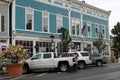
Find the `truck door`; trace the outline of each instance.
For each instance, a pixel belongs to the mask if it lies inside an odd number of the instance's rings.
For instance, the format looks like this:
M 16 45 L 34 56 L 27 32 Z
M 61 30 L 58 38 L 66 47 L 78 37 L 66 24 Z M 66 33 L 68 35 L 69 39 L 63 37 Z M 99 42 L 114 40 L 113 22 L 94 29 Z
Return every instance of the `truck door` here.
M 54 66 L 53 61 L 54 63 L 52 56 L 52 54 L 50 53 L 44 53 L 43 56 L 42 62 L 44 63 L 42 63 L 44 68 L 53 68 Z
M 41 63 L 42 55 L 43 54 L 35 54 L 37 55 L 33 56 L 29 62 L 31 70 L 32 69 L 34 69 L 41 68 L 42 62 Z

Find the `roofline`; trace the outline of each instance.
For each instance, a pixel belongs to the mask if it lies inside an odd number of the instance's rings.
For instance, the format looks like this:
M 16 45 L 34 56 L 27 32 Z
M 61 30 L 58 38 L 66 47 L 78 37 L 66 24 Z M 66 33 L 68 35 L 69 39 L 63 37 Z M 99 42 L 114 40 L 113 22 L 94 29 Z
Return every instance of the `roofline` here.
M 111 11 L 107 11 L 97 7 L 91 5 L 86 3 L 85 1 L 72 0 L 69 0 L 72 2 L 81 6 L 82 8 L 82 6 L 87 7 L 100 12 L 104 13 L 108 15 L 110 15 Z

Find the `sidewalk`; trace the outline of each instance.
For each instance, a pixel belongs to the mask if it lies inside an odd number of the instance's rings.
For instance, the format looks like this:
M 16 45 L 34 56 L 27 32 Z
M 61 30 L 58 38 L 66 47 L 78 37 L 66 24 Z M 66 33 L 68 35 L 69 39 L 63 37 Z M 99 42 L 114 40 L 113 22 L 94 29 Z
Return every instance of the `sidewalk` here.
M 13 78 L 15 77 L 8 76 L 7 72 L 5 71 L 0 70 L 0 80 L 9 80 Z

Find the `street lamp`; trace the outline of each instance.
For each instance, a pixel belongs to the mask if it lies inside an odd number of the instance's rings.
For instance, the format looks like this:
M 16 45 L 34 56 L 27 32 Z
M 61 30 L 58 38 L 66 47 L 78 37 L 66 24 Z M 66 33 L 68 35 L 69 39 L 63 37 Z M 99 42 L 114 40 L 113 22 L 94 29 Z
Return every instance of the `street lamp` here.
M 54 44 L 53 39 L 54 41 L 54 35 L 50 35 L 51 43 L 52 52 L 54 49 Z

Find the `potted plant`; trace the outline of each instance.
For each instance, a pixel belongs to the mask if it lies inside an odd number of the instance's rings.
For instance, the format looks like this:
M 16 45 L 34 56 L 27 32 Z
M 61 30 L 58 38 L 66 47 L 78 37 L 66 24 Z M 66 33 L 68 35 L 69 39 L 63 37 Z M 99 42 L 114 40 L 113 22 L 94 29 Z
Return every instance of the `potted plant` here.
M 7 47 L 6 48 L 4 51 L 0 52 L 0 55 L 3 57 L 1 58 L 5 60 L 8 62 L 4 65 L 7 67 L 8 75 L 11 76 L 21 76 L 22 75 L 23 63 L 22 63 L 24 60 L 29 58 L 28 54 L 27 53 L 27 49 L 23 49 L 25 48 L 21 45 L 10 45 Z

